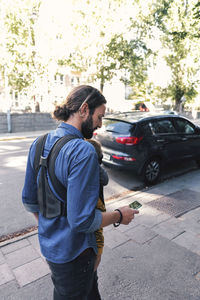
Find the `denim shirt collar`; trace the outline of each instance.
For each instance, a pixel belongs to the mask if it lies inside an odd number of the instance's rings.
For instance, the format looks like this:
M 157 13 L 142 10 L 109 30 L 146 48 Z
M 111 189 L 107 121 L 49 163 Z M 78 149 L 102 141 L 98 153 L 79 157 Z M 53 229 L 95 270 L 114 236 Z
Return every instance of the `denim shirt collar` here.
M 63 130 L 65 134 L 69 134 L 69 133 L 73 135 L 74 133 L 74 135 L 78 135 L 78 137 L 84 139 L 84 138 L 82 134 L 78 129 L 71 125 L 63 122 L 61 122 L 58 127 L 59 130 L 59 128 Z

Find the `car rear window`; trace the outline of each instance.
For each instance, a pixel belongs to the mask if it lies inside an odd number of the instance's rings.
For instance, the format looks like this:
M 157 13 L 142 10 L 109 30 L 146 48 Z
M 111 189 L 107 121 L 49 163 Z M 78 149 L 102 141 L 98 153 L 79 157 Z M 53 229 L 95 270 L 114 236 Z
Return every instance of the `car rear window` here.
M 134 124 L 126 123 L 128 122 L 123 122 L 118 120 L 104 119 L 103 124 L 105 126 L 105 130 L 108 131 L 120 134 L 129 134 L 134 130 L 135 126 Z

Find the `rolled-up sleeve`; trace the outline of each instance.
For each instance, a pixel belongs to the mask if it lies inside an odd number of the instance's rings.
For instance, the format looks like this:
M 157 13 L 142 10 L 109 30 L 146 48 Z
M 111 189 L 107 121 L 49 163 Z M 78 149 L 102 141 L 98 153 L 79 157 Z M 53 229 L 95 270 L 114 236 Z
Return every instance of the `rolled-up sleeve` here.
M 37 183 L 35 177 L 35 173 L 31 163 L 33 159 L 35 153 L 34 149 L 34 145 L 31 145 L 29 153 L 27 163 L 25 178 L 24 186 L 22 192 L 22 201 L 26 210 L 30 212 L 39 212 L 39 207 L 37 199 Z
M 99 166 L 97 157 L 96 152 L 90 151 L 87 155 L 83 157 L 79 160 L 74 163 L 69 175 L 67 189 L 67 203 L 68 219 L 71 229 L 80 232 L 94 232 L 99 229 L 102 221 L 102 215 L 100 211 L 96 209 L 96 205 L 98 200 L 99 194 Z
M 88 232 L 94 232 L 99 229 L 102 222 L 102 214 L 100 210 L 96 209 L 95 212 L 95 216 L 90 226 L 87 231 Z

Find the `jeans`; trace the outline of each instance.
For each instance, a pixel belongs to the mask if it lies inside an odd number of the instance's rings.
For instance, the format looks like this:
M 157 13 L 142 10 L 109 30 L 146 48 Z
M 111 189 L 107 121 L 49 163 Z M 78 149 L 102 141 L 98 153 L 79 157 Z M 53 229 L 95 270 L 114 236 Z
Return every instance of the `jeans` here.
M 70 262 L 59 264 L 54 263 L 47 261 L 49 265 L 52 275 L 52 279 L 54 286 L 54 295 L 53 299 L 56 300 L 101 300 L 98 288 L 98 281 L 97 272 L 94 272 L 94 265 L 96 256 L 92 250 L 91 253 L 86 255 L 77 257 L 76 259 Z

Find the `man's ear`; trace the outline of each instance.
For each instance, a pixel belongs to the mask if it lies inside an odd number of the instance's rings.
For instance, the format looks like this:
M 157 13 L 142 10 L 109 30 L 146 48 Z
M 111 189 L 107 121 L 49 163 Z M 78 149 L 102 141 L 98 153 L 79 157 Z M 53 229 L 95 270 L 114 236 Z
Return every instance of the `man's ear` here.
M 80 116 L 84 118 L 86 116 L 89 114 L 89 108 L 87 103 L 85 103 L 80 107 L 79 112 Z

